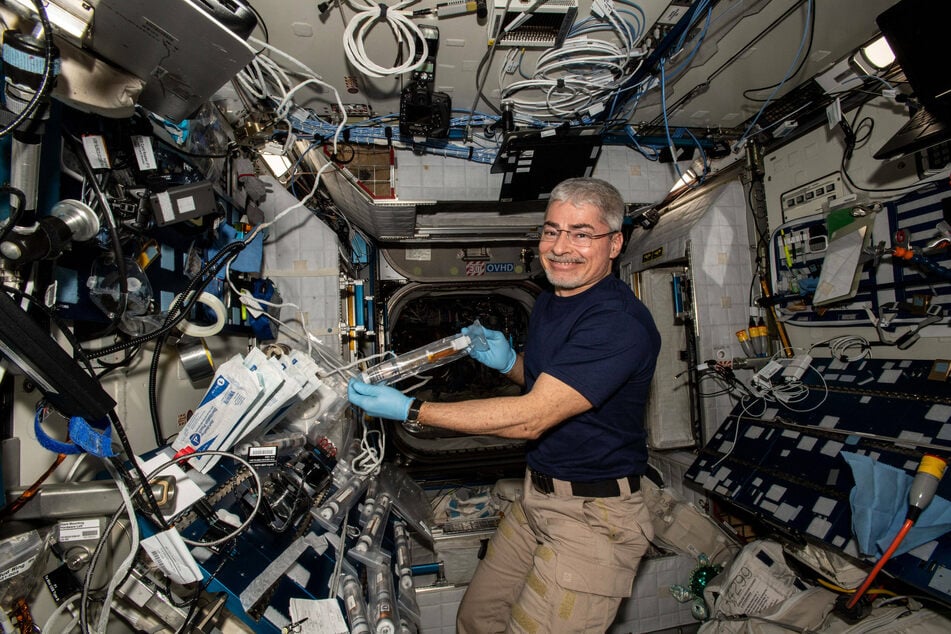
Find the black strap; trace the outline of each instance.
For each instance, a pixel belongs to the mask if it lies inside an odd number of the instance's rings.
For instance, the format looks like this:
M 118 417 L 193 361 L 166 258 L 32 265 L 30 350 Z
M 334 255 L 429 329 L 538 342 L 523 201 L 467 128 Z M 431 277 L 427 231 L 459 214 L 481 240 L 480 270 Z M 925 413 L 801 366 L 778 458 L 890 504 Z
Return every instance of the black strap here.
M 568 481 L 573 495 L 579 497 L 591 497 L 595 498 L 606 497 L 619 497 L 622 493 L 619 481 L 624 479 L 628 480 L 631 493 L 639 492 L 640 486 L 640 475 L 631 475 L 622 478 L 585 482 L 574 482 Z M 554 480 L 551 476 L 530 469 L 530 477 L 534 487 L 541 493 L 550 494 L 555 491 Z

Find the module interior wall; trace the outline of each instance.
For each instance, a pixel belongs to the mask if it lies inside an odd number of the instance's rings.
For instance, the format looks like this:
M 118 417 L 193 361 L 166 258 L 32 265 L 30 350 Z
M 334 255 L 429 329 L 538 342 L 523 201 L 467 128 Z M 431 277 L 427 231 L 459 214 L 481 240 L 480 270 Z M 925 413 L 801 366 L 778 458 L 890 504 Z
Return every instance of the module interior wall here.
M 738 181 L 734 181 L 722 187 L 714 203 L 692 229 L 690 235 L 691 265 L 694 301 L 696 307 L 699 355 L 701 361 L 716 359 L 719 351 L 727 358 L 744 356 L 734 333 L 746 326 L 749 316 L 750 285 L 753 273 L 747 226 L 747 214 L 742 184 Z M 732 409 L 732 401 L 726 396 L 703 399 L 704 433 L 706 439 L 712 435 Z M 712 391 L 709 383 L 704 389 Z
M 296 330 L 301 328 L 300 314 L 303 310 L 307 330 L 327 343 L 329 350 L 337 350 L 340 319 L 340 291 L 337 236 L 326 224 L 304 214 L 292 215 L 281 220 L 274 226 L 264 244 L 264 271 L 280 292 L 282 302 L 300 307 L 286 306 L 281 309 L 280 318 Z M 304 346 L 303 342 L 287 339 L 287 343 L 300 347 Z
M 428 155 L 420 156 L 407 151 L 401 151 L 396 154 L 397 176 L 397 197 L 406 200 L 498 200 L 503 174 L 490 174 L 490 165 L 456 158 Z M 643 203 L 661 201 L 677 177 L 673 164 L 653 162 L 625 147 L 617 146 L 605 146 L 592 175 L 616 185 L 627 203 Z

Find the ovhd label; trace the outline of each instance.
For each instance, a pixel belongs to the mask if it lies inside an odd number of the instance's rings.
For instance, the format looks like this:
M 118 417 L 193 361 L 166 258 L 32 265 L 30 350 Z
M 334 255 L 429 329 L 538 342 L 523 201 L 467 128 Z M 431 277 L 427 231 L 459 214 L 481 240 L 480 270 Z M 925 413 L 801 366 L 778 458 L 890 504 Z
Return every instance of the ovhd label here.
M 516 273 L 516 265 L 513 263 L 495 263 L 479 261 L 477 262 L 466 262 L 466 276 L 480 276 L 489 274 Z

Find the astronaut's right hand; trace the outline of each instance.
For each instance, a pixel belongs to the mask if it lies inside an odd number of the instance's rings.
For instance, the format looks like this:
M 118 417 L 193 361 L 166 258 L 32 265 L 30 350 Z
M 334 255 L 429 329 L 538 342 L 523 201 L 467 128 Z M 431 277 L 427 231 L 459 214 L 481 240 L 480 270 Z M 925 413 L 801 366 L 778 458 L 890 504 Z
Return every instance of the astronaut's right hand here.
M 370 416 L 401 421 L 405 421 L 413 399 L 394 388 L 388 386 L 368 384 L 352 378 L 348 383 L 348 400 L 354 405 L 362 409 Z
M 510 344 L 506 336 L 501 332 L 486 328 L 483 328 L 486 341 L 488 345 L 488 350 L 477 350 L 473 348 L 469 352 L 470 356 L 486 366 L 506 374 L 513 368 L 517 359 L 517 354 Z M 462 334 L 468 335 L 467 328 L 462 328 Z

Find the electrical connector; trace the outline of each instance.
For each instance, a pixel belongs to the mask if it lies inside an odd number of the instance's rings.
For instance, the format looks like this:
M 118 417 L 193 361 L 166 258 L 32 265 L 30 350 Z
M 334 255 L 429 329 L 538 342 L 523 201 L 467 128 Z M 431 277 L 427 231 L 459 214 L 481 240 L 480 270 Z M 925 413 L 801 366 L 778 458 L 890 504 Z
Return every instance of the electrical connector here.
M 474 12 L 477 10 L 476 2 L 464 0 L 450 0 L 450 1 L 436 4 L 437 16 L 440 18 Z
M 771 379 L 775 375 L 783 370 L 783 366 L 775 360 L 771 360 L 767 365 L 760 370 L 751 378 L 751 382 L 756 386 L 763 390 L 770 390 L 773 386 Z
M 830 129 L 834 129 L 843 119 L 840 99 L 837 98 L 827 106 L 826 109 L 827 122 Z
M 786 120 L 776 127 L 773 133 L 774 138 L 782 138 L 786 136 L 798 127 L 798 122 L 791 120 Z
M 591 14 L 599 18 L 604 18 L 608 15 L 614 12 L 613 0 L 593 0 L 591 7 Z
M 799 381 L 811 365 L 812 357 L 806 353 L 802 355 L 796 355 L 794 358 L 786 360 L 786 364 L 782 374 L 783 379 L 787 382 Z

